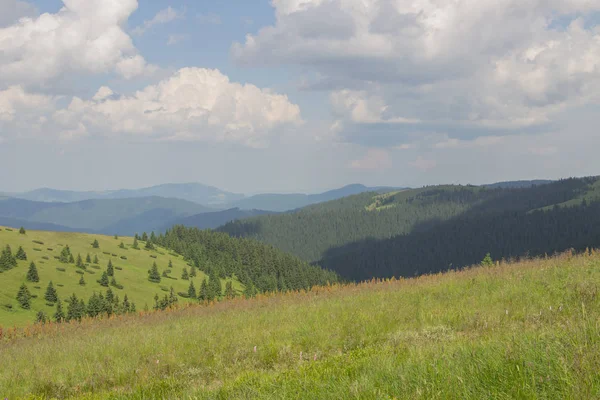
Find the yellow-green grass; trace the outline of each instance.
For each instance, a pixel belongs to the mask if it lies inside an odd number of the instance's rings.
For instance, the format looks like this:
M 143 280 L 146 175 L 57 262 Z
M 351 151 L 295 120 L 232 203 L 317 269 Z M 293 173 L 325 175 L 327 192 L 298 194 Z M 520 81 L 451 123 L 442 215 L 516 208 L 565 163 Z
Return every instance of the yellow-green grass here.
M 213 305 L 147 315 L 47 328 L 44 334 L 0 341 L 0 395 L 8 398 L 163 399 L 469 399 L 600 399 L 600 254 L 593 253 L 579 256 L 564 255 L 556 258 L 497 265 L 406 280 L 317 288 L 307 293 L 294 293 L 250 300 L 238 299 Z
M 160 287 L 172 288 L 177 292 L 187 292 L 190 282 L 180 279 L 184 268 L 191 269 L 181 256 L 172 253 L 166 249 L 158 247 L 154 250 L 144 250 L 144 242 L 140 241 L 138 250 L 132 248 L 134 238 L 130 237 L 118 237 L 78 233 L 70 233 L 43 231 L 28 231 L 24 234 L 19 234 L 19 229 L 0 227 L 0 248 L 10 245 L 14 255 L 21 245 L 29 258 L 25 261 L 18 261 L 18 267 L 0 274 L 0 327 L 22 326 L 34 322 L 37 312 L 41 310 L 51 316 L 55 311 L 54 307 L 47 306 L 44 296 L 48 284 L 51 280 L 61 299 L 65 299 L 73 294 L 87 301 L 94 291 L 103 293 L 107 290 L 97 282 L 111 259 L 114 266 L 123 270 L 115 269 L 116 282 L 125 287 L 122 289 L 110 288 L 122 301 L 125 294 L 135 303 L 138 310 L 144 309 L 146 303 L 151 309 L 156 293 L 161 297 L 166 293 Z M 77 271 L 83 271 L 72 264 L 64 264 L 55 259 L 67 244 L 76 259 L 79 253 L 84 260 L 88 252 L 93 259 L 95 254 L 100 262 L 96 265 L 91 264 L 83 275 L 86 285 L 80 287 L 79 282 L 81 275 Z M 31 310 L 23 310 L 15 298 L 22 283 L 27 284 L 29 291 L 39 297 L 32 300 Z M 148 271 L 155 261 L 161 273 L 167 268 L 171 259 L 173 266 L 170 276 L 177 279 L 162 278 L 159 284 L 148 281 Z M 26 282 L 26 275 L 31 261 L 35 262 L 40 278 L 38 283 Z M 199 270 L 196 278 L 191 278 L 198 290 L 205 275 Z M 93 240 L 98 240 L 100 247 L 96 249 L 92 247 Z M 242 289 L 238 281 L 234 281 L 234 288 L 238 290 Z M 118 247 L 122 241 L 126 249 Z M 181 302 L 191 301 L 180 297 Z M 12 305 L 12 309 L 7 309 L 6 304 Z M 64 268 L 64 273 L 56 268 Z M 34 240 L 44 244 L 33 243 Z M 127 257 L 125 261 L 121 256 Z

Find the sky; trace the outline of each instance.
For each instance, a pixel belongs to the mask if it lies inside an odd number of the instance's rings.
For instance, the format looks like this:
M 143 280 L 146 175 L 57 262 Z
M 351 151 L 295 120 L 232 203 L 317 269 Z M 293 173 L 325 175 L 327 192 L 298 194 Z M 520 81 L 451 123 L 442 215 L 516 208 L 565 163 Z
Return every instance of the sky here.
M 600 132 L 600 0 L 229 0 L 225 1 L 111 0 L 0 0 L 0 192 L 16 192 L 42 187 L 76 190 L 135 188 L 171 182 L 199 182 L 235 192 L 317 192 L 351 183 L 413 187 L 444 183 L 477 184 L 508 180 L 600 175 Z

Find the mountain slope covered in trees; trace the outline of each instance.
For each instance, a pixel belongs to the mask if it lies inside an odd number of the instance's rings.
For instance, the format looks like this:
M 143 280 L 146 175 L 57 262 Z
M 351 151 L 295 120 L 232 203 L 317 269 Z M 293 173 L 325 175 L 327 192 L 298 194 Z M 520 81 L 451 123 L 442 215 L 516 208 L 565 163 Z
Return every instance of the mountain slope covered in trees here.
M 492 252 L 494 257 L 515 257 L 528 253 L 535 254 L 599 245 L 600 239 L 593 224 L 600 222 L 597 202 L 600 198 L 600 182 L 597 177 L 566 180 L 524 188 L 492 188 L 472 186 L 439 186 L 393 192 L 385 194 L 366 193 L 308 207 L 294 213 L 258 217 L 227 224 L 219 229 L 237 237 L 253 237 L 312 262 L 316 262 L 351 279 L 367 279 L 371 277 L 406 276 L 464 266 L 478 261 L 488 252 Z M 533 240 L 530 236 L 537 236 L 539 240 Z

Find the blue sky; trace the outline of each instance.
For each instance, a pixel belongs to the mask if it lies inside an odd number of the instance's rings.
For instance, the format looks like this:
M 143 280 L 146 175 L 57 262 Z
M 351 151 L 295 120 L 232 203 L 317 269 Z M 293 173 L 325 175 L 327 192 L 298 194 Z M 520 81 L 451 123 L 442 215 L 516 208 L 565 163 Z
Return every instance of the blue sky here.
M 598 174 L 600 164 L 593 150 L 600 142 L 596 129 L 600 88 L 600 2 L 573 0 L 482 1 L 461 0 L 450 3 L 426 3 L 415 0 L 314 0 L 232 1 L 42 0 L 0 0 L 0 131 L 0 158 L 16 168 L 2 169 L 0 192 L 46 187 L 93 190 L 138 187 L 169 182 L 201 182 L 237 192 L 314 192 L 357 182 L 372 185 L 416 186 L 440 183 L 483 183 L 501 180 L 552 178 Z

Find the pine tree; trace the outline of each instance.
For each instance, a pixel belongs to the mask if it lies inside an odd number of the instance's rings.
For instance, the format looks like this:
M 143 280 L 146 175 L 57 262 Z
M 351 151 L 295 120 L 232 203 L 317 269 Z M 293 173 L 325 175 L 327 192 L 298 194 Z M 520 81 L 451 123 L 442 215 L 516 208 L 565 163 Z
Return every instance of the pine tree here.
M 137 237 L 137 233 L 135 239 L 134 237 L 134 241 L 132 247 L 132 248 L 137 250 L 138 249 L 139 249 L 138 239 Z
M 148 242 L 148 236 L 146 232 L 143 232 L 141 239 L 141 240 L 146 242 L 147 240 Z
M 16 257 L 13 256 L 12 251 L 9 245 L 7 245 L 2 252 L 0 256 L 0 271 L 3 271 L 11 269 L 17 266 L 17 261 Z
M 72 258 L 72 257 L 69 246 L 67 244 L 61 251 L 59 258 L 59 261 L 63 263 L 68 263 L 70 258 Z
M 106 272 L 108 276 L 114 276 L 114 268 L 112 262 L 112 260 L 109 260 L 107 267 L 107 268 Z
M 183 270 L 181 278 L 183 280 L 189 280 L 189 277 L 188 273 L 187 268 L 184 267 Z
M 80 268 L 85 268 L 85 266 L 83 262 L 83 260 L 80 254 L 78 254 L 76 261 L 76 266 Z
M 225 292 L 225 296 L 227 299 L 231 299 L 235 297 L 235 292 L 231 281 L 228 281 L 226 284 Z
M 191 268 L 190 275 L 189 273 L 190 278 L 193 278 L 197 276 L 197 272 L 195 267 L 193 265 Z
M 490 253 L 487 253 L 483 260 L 482 259 L 481 266 L 493 266 L 494 264 L 493 260 Z
M 159 273 L 158 268 L 156 264 L 156 262 L 154 262 L 152 267 L 149 271 L 149 281 L 156 283 L 158 283 L 161 281 L 161 277 Z
M 119 248 L 124 249 L 125 249 L 125 246 L 123 242 L 120 242 Z
M 91 262 L 91 259 L 89 252 L 86 256 L 86 260 L 85 258 L 86 263 L 91 264 L 92 260 Z
M 171 269 L 173 268 L 172 260 L 170 259 L 169 261 L 168 268 Z
M 99 244 L 98 240 L 96 238 L 92 244 L 92 247 L 97 249 L 98 248 L 100 247 Z
M 54 303 L 58 301 L 58 297 L 57 292 L 53 285 L 52 281 L 50 281 L 48 285 L 44 296 L 45 300 L 51 303 Z
M 31 308 L 31 300 L 32 296 L 27 287 L 25 284 L 22 284 L 19 290 L 16 298 L 22 308 L 27 310 Z
M 152 242 L 148 240 L 147 242 L 146 240 L 145 249 L 151 250 L 154 250 L 154 246 Z
M 140 238 L 138 234 L 139 233 L 135 233 L 134 238 L 135 241 L 140 240 Z
M 81 277 L 79 281 L 79 285 L 84 286 L 86 285 L 86 283 L 83 275 L 81 275 Z
M 257 292 L 257 290 L 253 283 L 251 283 L 251 282 L 247 284 L 244 290 L 244 296 L 247 298 L 251 298 L 256 296 Z
M 136 311 L 136 306 L 134 302 L 131 302 L 130 309 L 130 313 L 136 313 L 137 309 Z
M 109 280 L 108 276 L 106 272 L 103 272 L 103 273 L 100 280 L 98 280 L 98 282 L 101 286 L 106 287 L 110 286 L 109 285 Z
M 128 298 L 127 294 L 125 294 L 122 307 L 124 312 L 126 313 L 130 312 L 130 308 L 131 306 L 128 300 Z
M 207 301 L 208 299 L 208 287 L 206 278 L 204 279 L 203 279 L 200 290 L 198 295 L 198 299 L 202 301 Z
M 110 304 L 113 304 L 115 301 L 115 297 L 113 292 L 109 287 L 106 292 L 106 302 Z
M 72 254 L 71 255 L 70 253 L 68 262 L 72 264 L 76 263 L 75 262 L 75 260 Z
M 41 324 L 45 324 L 48 322 L 48 318 L 45 312 L 43 311 L 38 311 L 37 315 L 36 316 L 36 323 Z
M 20 227 L 19 233 L 22 234 L 26 234 L 26 229 L 25 231 L 24 227 Z
M 16 259 L 19 260 L 27 260 L 27 256 L 25 251 L 24 250 L 20 245 L 19 248 L 15 256 Z
M 168 302 L 169 306 L 171 306 L 175 305 L 178 301 L 178 299 L 176 295 L 173 287 L 170 288 L 169 298 Z
M 155 243 L 156 241 L 156 236 L 154 232 L 155 231 L 152 231 L 150 236 L 149 241 L 152 241 L 150 242 Z
M 99 260 L 97 256 L 98 255 L 94 255 L 93 264 L 99 264 Z
M 56 322 L 59 323 L 63 322 L 65 320 L 65 316 L 62 305 L 62 302 L 59 298 L 56 305 L 56 311 L 53 317 Z
M 67 309 L 66 320 L 69 321 L 76 320 L 78 321 L 82 319 L 85 314 L 86 308 L 82 298 L 80 301 L 74 293 L 67 301 Z
M 32 282 L 39 282 L 39 277 L 37 269 L 35 263 L 32 261 L 29 268 L 26 278 L 27 281 Z
M 188 290 L 188 296 L 193 299 L 196 299 L 197 297 L 197 295 L 195 287 L 193 281 L 190 281 L 190 284 Z
M 119 286 L 117 282 L 115 277 L 113 276 L 110 282 L 110 285 L 114 287 L 117 287 L 118 289 Z
M 212 271 L 209 276 L 208 287 L 208 300 L 213 300 L 218 299 L 221 297 L 222 291 L 221 284 L 220 280 L 214 271 Z

